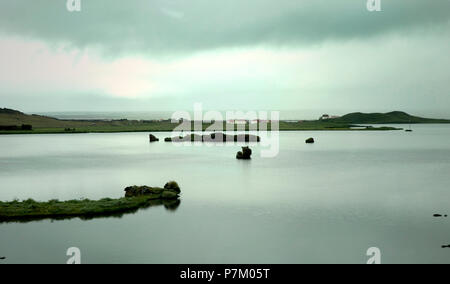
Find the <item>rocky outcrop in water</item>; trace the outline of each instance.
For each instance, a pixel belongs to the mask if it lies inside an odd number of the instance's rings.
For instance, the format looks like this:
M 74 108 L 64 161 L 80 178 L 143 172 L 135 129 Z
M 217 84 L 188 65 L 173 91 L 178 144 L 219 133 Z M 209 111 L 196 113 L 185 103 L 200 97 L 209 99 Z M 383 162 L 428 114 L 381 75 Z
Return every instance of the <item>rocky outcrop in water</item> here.
M 236 156 L 237 159 L 248 160 L 250 160 L 251 159 L 252 151 L 249 147 L 242 147 L 242 151 L 239 151 Z
M 165 184 L 164 189 L 166 189 L 166 190 L 174 192 L 178 194 L 181 193 L 181 190 L 178 184 L 174 181 L 170 181 Z
M 149 141 L 152 142 L 158 142 L 159 140 L 157 137 L 152 134 L 150 134 L 149 137 Z
M 197 134 L 192 134 L 184 136 L 174 137 L 169 137 L 165 138 L 165 142 L 222 142 L 220 143 L 227 142 L 260 142 L 261 138 L 255 135 L 247 134 L 227 135 L 223 133 L 214 133 L 210 134 L 201 135 Z
M 447 217 L 448 215 L 434 214 L 433 217 Z
M 132 186 L 125 188 L 125 197 L 147 196 L 153 199 L 177 199 L 181 192 L 180 188 L 176 182 L 172 181 L 167 183 L 163 188 L 156 187 L 140 186 Z
M 311 144 L 315 143 L 315 142 L 314 138 L 309 138 L 305 141 L 307 144 Z

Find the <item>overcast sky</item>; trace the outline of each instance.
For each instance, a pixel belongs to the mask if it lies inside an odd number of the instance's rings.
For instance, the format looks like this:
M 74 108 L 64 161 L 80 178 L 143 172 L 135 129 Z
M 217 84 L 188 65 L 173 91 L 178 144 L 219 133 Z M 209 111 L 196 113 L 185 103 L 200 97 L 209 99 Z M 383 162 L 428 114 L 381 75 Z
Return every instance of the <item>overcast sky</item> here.
M 30 112 L 61 111 L 167 111 L 192 109 L 194 102 L 202 102 L 205 109 L 224 110 L 312 110 L 318 113 L 327 112 L 339 114 L 352 111 L 380 111 L 403 110 L 422 115 L 450 117 L 450 0 L 381 0 L 382 12 L 368 12 L 365 0 L 81 0 L 81 11 L 69 13 L 66 8 L 66 0 L 0 0 L 0 107 L 8 107 Z

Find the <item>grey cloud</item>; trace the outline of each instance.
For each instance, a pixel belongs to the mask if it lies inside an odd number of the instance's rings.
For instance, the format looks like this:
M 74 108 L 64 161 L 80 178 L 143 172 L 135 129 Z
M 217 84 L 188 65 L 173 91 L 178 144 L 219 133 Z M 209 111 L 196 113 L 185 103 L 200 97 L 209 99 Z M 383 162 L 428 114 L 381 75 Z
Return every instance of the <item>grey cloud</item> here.
M 421 0 L 382 0 L 382 12 L 368 12 L 365 7 L 366 0 L 311 0 L 304 1 L 284 0 L 193 0 L 189 1 L 147 0 L 124 1 L 116 0 L 82 0 L 82 11 L 78 13 L 70 13 L 65 10 L 66 0 L 45 0 L 39 1 L 17 0 L 3 0 L 0 4 L 0 32 L 40 39 L 54 43 L 65 42 L 79 48 L 98 46 L 113 54 L 119 53 L 138 52 L 150 54 L 186 52 L 226 47 L 257 45 L 303 45 L 320 43 L 327 40 L 343 40 L 370 37 L 386 33 L 412 30 L 416 28 L 426 28 L 448 23 L 450 18 L 450 1 L 446 0 L 425 1 Z

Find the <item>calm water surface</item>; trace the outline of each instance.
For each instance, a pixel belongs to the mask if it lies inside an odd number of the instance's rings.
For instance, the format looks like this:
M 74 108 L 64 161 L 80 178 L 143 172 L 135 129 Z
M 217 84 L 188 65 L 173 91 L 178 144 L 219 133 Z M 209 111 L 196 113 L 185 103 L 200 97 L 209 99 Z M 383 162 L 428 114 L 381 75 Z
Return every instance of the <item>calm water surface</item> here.
M 367 262 L 366 249 L 375 246 L 381 249 L 383 263 L 450 263 L 450 249 L 442 249 L 441 245 L 450 243 L 450 218 L 432 218 L 433 213 L 450 214 L 450 125 L 417 125 L 412 132 L 281 132 L 280 137 L 280 153 L 275 159 L 260 158 L 261 146 L 253 146 L 254 158 L 250 161 L 237 161 L 234 156 L 239 147 L 179 147 L 163 142 L 149 144 L 147 133 L 0 136 L 0 201 L 32 198 L 36 200 L 121 197 L 126 186 L 139 185 L 162 186 L 167 180 L 176 180 L 182 187 L 181 205 L 174 211 L 167 210 L 162 206 L 149 208 L 118 218 L 107 218 L 84 221 L 77 219 L 58 221 L 46 220 L 37 222 L 0 224 L 0 256 L 7 256 L 0 263 L 66 263 L 66 249 L 73 246 L 81 248 L 83 263 L 363 263 Z M 313 145 L 306 145 L 303 140 L 313 136 L 318 141 Z M 155 133 L 161 139 L 171 133 Z

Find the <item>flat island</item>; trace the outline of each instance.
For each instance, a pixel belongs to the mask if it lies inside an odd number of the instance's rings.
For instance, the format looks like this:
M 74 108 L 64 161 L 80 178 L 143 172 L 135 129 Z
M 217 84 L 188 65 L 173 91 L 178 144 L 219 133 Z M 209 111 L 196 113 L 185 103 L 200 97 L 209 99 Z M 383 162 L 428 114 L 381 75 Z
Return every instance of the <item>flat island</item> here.
M 63 219 L 79 217 L 81 219 L 91 219 L 97 217 L 121 216 L 126 213 L 136 212 L 138 209 L 151 207 L 152 206 L 163 205 L 168 209 L 176 209 L 179 203 L 179 195 L 181 191 L 176 182 L 168 182 L 163 188 L 143 186 L 133 186 L 125 188 L 125 197 L 116 199 L 106 198 L 94 201 L 87 199 L 63 201 L 55 200 L 51 200 L 47 202 L 38 202 L 31 199 L 22 201 L 0 202 L 0 223 L 5 222 L 13 222 L 28 221 L 44 219 Z

